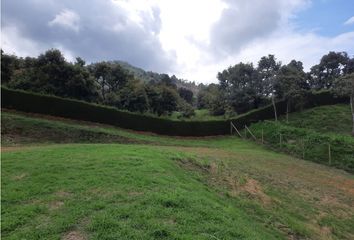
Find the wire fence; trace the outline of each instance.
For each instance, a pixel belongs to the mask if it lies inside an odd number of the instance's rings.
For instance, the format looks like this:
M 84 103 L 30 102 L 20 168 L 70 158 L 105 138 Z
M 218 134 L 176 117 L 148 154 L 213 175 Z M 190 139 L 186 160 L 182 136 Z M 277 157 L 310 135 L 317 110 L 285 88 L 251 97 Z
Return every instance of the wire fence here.
M 275 150 L 283 152 L 296 157 L 331 166 L 346 170 L 350 172 L 354 172 L 354 138 L 350 136 L 344 136 L 332 134 L 322 134 L 309 130 L 286 126 L 274 122 L 266 121 L 267 122 L 253 124 L 249 127 L 245 126 L 243 130 L 238 130 L 240 137 L 253 140 Z

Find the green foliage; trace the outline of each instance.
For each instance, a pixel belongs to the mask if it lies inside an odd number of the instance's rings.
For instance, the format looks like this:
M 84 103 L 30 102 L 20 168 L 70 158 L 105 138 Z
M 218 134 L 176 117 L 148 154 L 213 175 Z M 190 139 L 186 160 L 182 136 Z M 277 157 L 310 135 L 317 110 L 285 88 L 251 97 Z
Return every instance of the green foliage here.
M 80 99 L 80 100 L 93 101 L 97 98 L 97 86 L 87 69 L 82 65 L 83 61 L 76 64 L 67 63 L 64 58 L 64 57 L 60 51 L 52 49 L 42 54 L 35 60 L 28 59 L 24 60 L 21 60 L 24 67 L 16 71 L 13 75 L 11 81 L 8 82 L 8 86 L 12 88 L 27 90 L 65 97 Z
M 2 88 L 1 100 L 2 107 L 14 109 L 21 111 L 47 114 L 51 115 L 71 118 L 81 120 L 110 124 L 116 126 L 142 131 L 147 131 L 169 135 L 196 136 L 221 135 L 230 133 L 230 120 L 200 121 L 174 121 L 143 115 L 117 110 L 116 108 L 101 106 L 80 101 L 20 91 Z M 231 119 L 238 128 L 242 128 L 246 125 L 259 121 L 273 118 L 273 107 L 270 105 L 260 109 L 251 111 L 236 118 Z M 321 92 L 323 93 L 309 95 L 307 104 L 303 107 L 312 107 L 318 105 L 322 105 L 340 103 L 348 100 L 345 98 L 335 98 L 328 92 Z M 286 112 L 286 105 L 284 101 L 278 101 L 276 105 L 280 115 Z M 174 92 L 169 92 L 172 96 Z
M 275 79 L 279 70 L 281 66 L 281 62 L 277 62 L 275 56 L 273 55 L 269 55 L 267 56 L 263 56 L 258 63 L 257 70 L 261 79 L 263 87 L 263 95 L 268 96 L 274 93 L 274 87 Z
M 162 134 L 188 136 L 202 136 L 224 134 L 229 133 L 228 122 L 226 121 L 195 122 L 176 121 L 137 114 L 119 110 L 115 108 L 97 105 L 75 100 L 56 97 L 2 88 L 2 107 L 14 109 L 27 112 L 39 113 L 70 118 L 75 119 L 110 124 L 116 126 L 142 131 L 148 131 Z M 174 97 L 176 93 L 165 87 L 166 93 L 163 93 L 159 96 Z M 174 106 L 164 106 L 163 109 L 174 108 L 178 105 L 176 101 Z M 161 104 L 169 104 L 169 102 L 161 102 Z
M 119 91 L 120 101 L 120 105 L 119 103 L 118 108 L 121 108 L 126 109 L 132 112 L 138 112 L 142 113 L 148 110 L 149 107 L 148 102 L 147 94 L 146 94 L 144 86 L 140 82 L 136 81 L 137 82 L 131 82 L 129 83 L 123 88 Z
M 350 63 L 354 60 L 349 58 L 347 52 L 332 52 L 332 51 L 322 57 L 319 64 L 312 67 L 310 73 L 311 77 L 310 80 L 313 88 L 318 89 L 331 89 L 334 81 L 337 78 L 351 72 L 351 67 Z
M 312 130 L 288 126 L 280 123 L 267 121 L 253 124 L 252 123 L 250 129 L 260 140 L 263 129 L 265 143 L 276 149 L 286 152 L 301 158 L 319 163 L 336 167 L 350 172 L 354 172 L 354 139 L 349 136 L 334 134 L 326 134 L 318 133 Z M 331 156 L 329 156 L 329 147 L 330 145 Z
M 131 78 L 132 80 L 132 75 L 128 74 L 128 72 L 123 69 L 120 65 L 109 62 L 97 62 L 99 63 L 92 64 L 88 66 L 90 73 L 94 76 L 97 83 L 100 86 L 101 96 L 104 102 L 106 101 L 106 94 L 117 94 L 117 91 L 124 87 Z
M 289 64 L 281 67 L 278 72 L 275 80 L 273 88 L 275 92 L 273 93 L 280 99 L 285 99 L 287 102 L 287 109 L 289 112 L 290 106 L 295 104 L 298 108 L 303 106 L 305 97 L 309 89 L 306 79 L 306 75 L 303 69 L 302 62 L 297 61 L 293 59 Z
M 248 111 L 252 109 L 260 107 L 262 103 L 264 98 L 262 81 L 258 73 L 252 64 L 245 64 L 241 62 L 232 67 L 230 67 L 217 75 L 219 82 L 223 98 L 225 98 L 227 105 L 231 106 L 237 113 L 243 113 Z
M 163 85 L 156 85 L 148 86 L 146 87 L 146 91 L 151 111 L 159 116 L 166 114 L 169 115 L 174 111 L 176 111 L 178 105 L 179 97 L 175 89 L 172 88 L 165 84 L 161 84 Z
M 343 96 L 350 97 L 354 98 L 354 73 L 353 73 L 346 75 L 335 80 L 333 89 L 334 93 L 340 96 Z
M 187 102 L 187 103 L 192 104 L 193 102 L 193 92 L 191 90 L 184 88 L 179 88 L 178 91 L 179 96 Z
M 195 115 L 195 111 L 193 107 L 187 103 L 184 103 L 184 102 L 180 104 L 180 108 L 179 111 L 181 114 L 181 118 L 188 118 L 186 119 L 193 117 Z
M 17 56 L 4 54 L 3 50 L 1 48 L 1 82 L 4 83 L 8 83 L 11 79 L 13 75 L 16 68 L 17 68 L 16 66 L 18 61 Z
M 197 105 L 198 109 L 203 109 L 207 108 L 210 109 L 212 104 L 215 102 L 216 102 L 216 98 L 221 95 L 219 88 L 220 87 L 216 84 L 209 84 L 208 86 L 204 86 L 198 93 L 197 98 Z

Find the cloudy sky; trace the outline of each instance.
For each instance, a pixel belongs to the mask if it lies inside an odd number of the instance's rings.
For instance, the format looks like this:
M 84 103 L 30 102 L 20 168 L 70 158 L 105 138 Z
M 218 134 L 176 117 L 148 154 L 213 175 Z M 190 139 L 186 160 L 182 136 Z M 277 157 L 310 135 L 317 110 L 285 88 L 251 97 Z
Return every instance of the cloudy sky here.
M 67 60 L 72 61 L 79 56 L 90 62 L 105 60 L 122 60 L 147 70 L 169 73 L 188 80 L 206 83 L 217 82 L 216 73 L 241 61 L 256 63 L 264 55 L 273 54 L 285 64 L 294 58 L 303 61 L 306 69 L 318 62 L 321 56 L 331 50 L 338 51 L 347 51 L 352 57 L 354 53 L 354 0 L 147 0 L 1 0 L 1 47 L 7 53 L 14 53 L 20 56 L 36 56 L 50 48 L 58 48 L 64 53 Z

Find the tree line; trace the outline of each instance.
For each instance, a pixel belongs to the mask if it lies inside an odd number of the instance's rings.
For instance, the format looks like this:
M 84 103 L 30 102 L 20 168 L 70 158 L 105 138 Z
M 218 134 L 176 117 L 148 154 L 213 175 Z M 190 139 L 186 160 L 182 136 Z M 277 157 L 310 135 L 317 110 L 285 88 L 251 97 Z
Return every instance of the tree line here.
M 197 100 L 198 108 L 208 108 L 213 115 L 233 115 L 242 113 L 273 103 L 274 107 L 275 119 L 277 119 L 276 109 L 274 102 L 278 100 L 286 100 L 288 108 L 293 107 L 301 107 L 306 96 L 310 91 L 329 90 L 334 92 L 339 95 L 350 97 L 352 107 L 354 104 L 354 58 L 350 58 L 346 52 L 330 52 L 321 58 L 319 63 L 311 67 L 309 72 L 305 72 L 302 61 L 293 60 L 284 66 L 274 55 L 263 56 L 255 67 L 252 63 L 245 63 L 241 62 L 218 73 L 217 76 L 219 83 L 206 86 L 198 93 Z
M 148 81 L 144 80 L 128 71 L 119 61 L 105 61 L 87 64 L 79 56 L 74 63 L 66 61 L 62 53 L 56 49 L 51 49 L 36 57 L 19 57 L 1 52 L 1 74 L 2 84 L 10 88 L 20 89 L 103 104 L 135 112 L 155 114 L 159 116 L 168 115 L 175 111 L 181 112 L 182 117 L 190 117 L 194 115 L 194 109 L 208 109 L 212 115 L 234 116 L 273 103 L 275 120 L 277 117 L 275 105 L 276 100 L 286 100 L 288 108 L 300 108 L 310 91 L 327 90 L 333 91 L 337 94 L 350 97 L 352 107 L 354 103 L 354 58 L 349 57 L 346 52 L 330 52 L 322 57 L 319 63 L 311 67 L 309 72 L 305 72 L 302 61 L 293 60 L 284 66 L 274 55 L 263 56 L 256 65 L 241 62 L 222 71 L 217 74 L 218 83 L 206 85 L 200 84 L 198 94 L 194 95 L 196 84 L 193 90 L 180 86 L 181 80 L 169 75 L 143 71 L 144 78 L 148 78 Z
M 189 117 L 194 114 L 193 101 L 193 92 L 185 88 L 177 88 L 178 79 L 174 76 L 170 76 L 166 74 L 152 74 L 153 79 L 147 83 L 135 77 L 117 62 L 113 61 L 105 61 L 94 63 L 87 65 L 83 59 L 78 57 L 74 63 L 66 61 L 62 53 L 56 49 L 51 49 L 36 57 L 26 57 L 24 58 L 6 54 L 1 49 L 1 71 L 2 85 L 11 88 L 18 89 L 76 99 L 108 105 L 134 112 L 147 113 L 155 114 L 159 116 L 164 115 L 169 115 L 174 111 L 180 111 L 184 117 Z

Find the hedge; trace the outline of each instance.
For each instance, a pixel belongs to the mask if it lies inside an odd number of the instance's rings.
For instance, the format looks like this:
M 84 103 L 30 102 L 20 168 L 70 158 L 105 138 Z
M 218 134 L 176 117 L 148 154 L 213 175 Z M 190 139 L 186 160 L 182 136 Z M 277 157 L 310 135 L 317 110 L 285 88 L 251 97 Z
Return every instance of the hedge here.
M 263 120 L 274 118 L 273 106 L 271 105 L 245 113 L 235 118 L 228 120 L 198 121 L 190 121 L 170 120 L 123 111 L 115 108 L 99 105 L 77 100 L 63 98 L 18 90 L 14 90 L 3 87 L 1 89 L 1 106 L 4 108 L 14 109 L 20 111 L 37 113 L 95 122 L 113 125 L 118 127 L 141 131 L 147 131 L 159 134 L 169 135 L 190 136 L 200 136 L 223 135 L 230 133 L 230 120 L 239 128 L 243 128 L 246 125 Z M 342 103 L 348 100 L 344 98 L 336 98 L 328 92 L 323 92 L 316 94 L 310 94 L 308 98 L 308 102 L 304 107 L 311 107 L 319 105 Z M 286 104 L 284 100 L 276 102 L 278 115 L 286 113 Z

